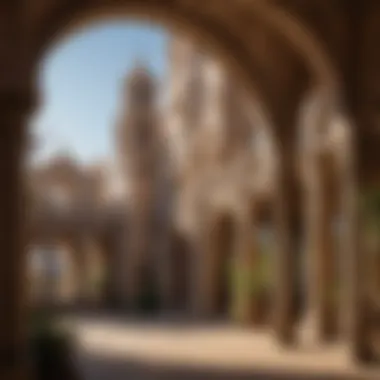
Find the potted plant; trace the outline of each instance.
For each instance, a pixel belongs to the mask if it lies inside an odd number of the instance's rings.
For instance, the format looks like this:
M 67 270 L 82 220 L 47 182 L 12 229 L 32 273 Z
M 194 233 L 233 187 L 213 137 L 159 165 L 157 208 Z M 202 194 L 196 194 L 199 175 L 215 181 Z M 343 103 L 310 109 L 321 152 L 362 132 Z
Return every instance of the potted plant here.
M 80 379 L 78 369 L 75 365 L 75 343 L 73 338 L 66 329 L 56 323 L 52 317 L 47 315 L 38 315 L 37 318 L 33 318 L 32 326 L 29 340 L 33 366 L 36 380 L 76 380 Z

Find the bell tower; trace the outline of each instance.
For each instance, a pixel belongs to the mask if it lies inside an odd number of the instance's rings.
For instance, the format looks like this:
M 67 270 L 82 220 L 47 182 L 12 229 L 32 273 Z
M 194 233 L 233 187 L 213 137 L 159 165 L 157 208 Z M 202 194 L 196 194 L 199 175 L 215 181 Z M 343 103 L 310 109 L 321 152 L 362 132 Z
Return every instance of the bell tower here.
M 156 206 L 156 186 L 160 153 L 159 138 L 159 112 L 157 98 L 157 85 L 153 76 L 146 67 L 138 63 L 126 78 L 123 91 L 123 111 L 121 122 L 118 127 L 117 142 L 122 172 L 126 186 L 127 199 L 129 214 L 128 248 L 123 266 L 124 278 L 124 300 L 129 306 L 134 307 L 140 290 L 141 290 L 144 274 L 151 265 L 152 259 L 152 223 Z
M 122 121 L 119 126 L 118 137 L 118 145 L 123 175 L 127 184 L 127 190 L 131 204 L 141 203 L 139 198 L 144 197 L 153 184 L 157 151 L 157 122 L 158 118 L 157 91 L 157 87 L 154 78 L 147 68 L 138 63 L 126 79 L 124 90 L 123 110 Z M 140 199 L 145 204 L 146 199 Z

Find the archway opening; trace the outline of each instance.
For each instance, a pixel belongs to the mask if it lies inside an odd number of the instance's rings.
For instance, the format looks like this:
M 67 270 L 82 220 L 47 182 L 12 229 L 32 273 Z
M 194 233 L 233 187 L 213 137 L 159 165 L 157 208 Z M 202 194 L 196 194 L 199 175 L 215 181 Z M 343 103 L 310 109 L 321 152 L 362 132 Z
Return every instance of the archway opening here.
M 211 159 L 209 165 L 202 165 L 212 156 L 221 162 L 218 168 L 226 171 L 233 160 L 244 166 L 249 154 L 239 154 L 240 149 L 249 151 L 252 125 L 239 121 L 239 134 L 233 135 L 234 115 L 224 115 L 224 111 L 239 113 L 240 91 L 233 96 L 238 81 L 200 47 L 180 38 L 169 52 L 154 54 L 158 41 L 167 48 L 167 39 L 149 25 L 149 32 L 160 36 L 148 49 L 138 45 L 137 51 L 122 52 L 119 47 L 111 49 L 107 42 L 123 35 L 121 24 L 113 24 L 109 29 L 97 29 L 86 44 L 86 33 L 80 34 L 76 44 L 64 46 L 55 53 L 64 56 L 65 50 L 73 54 L 59 63 L 55 72 L 41 70 L 50 76 L 47 88 L 48 112 L 36 122 L 47 135 L 45 148 L 35 163 L 67 185 L 70 195 L 47 205 L 43 198 L 50 193 L 41 181 L 39 188 L 40 206 L 55 212 L 45 215 L 57 220 L 54 235 L 64 234 L 71 249 L 83 252 L 89 250 L 82 240 L 89 239 L 102 250 L 103 276 L 101 289 L 96 285 L 99 297 L 96 312 L 108 311 L 110 304 L 118 318 L 127 319 L 144 310 L 149 317 L 173 309 L 193 313 L 202 294 L 194 292 L 199 276 L 198 269 L 206 259 L 193 247 L 199 247 L 197 227 L 202 221 L 208 209 L 200 207 L 215 190 L 207 184 L 214 171 L 215 162 Z M 229 315 L 232 301 L 230 282 L 234 240 L 233 227 L 227 217 L 219 220 L 215 240 L 215 300 L 217 313 L 224 318 Z M 191 226 L 180 236 L 172 236 L 172 226 L 178 222 L 175 218 L 176 199 L 181 204 L 182 193 L 191 193 L 189 204 L 184 206 Z M 80 285 L 87 289 L 89 261 L 81 261 Z M 49 99 L 50 88 L 60 76 L 61 93 L 57 98 Z M 153 66 L 147 69 L 141 62 L 134 68 L 132 58 L 140 55 L 148 61 L 153 58 Z M 103 130 L 116 123 L 114 140 L 110 139 Z M 81 291 L 81 304 L 86 309 L 89 304 L 87 291 Z M 112 69 L 117 73 L 112 75 L 112 84 L 106 82 L 105 76 Z M 114 159 L 101 160 L 111 151 L 116 152 Z M 233 138 L 234 148 L 225 155 L 227 145 Z M 41 228 L 51 225 L 54 220 L 47 218 Z M 233 108 L 225 106 L 232 98 L 236 101 Z M 69 140 L 75 143 L 75 149 L 67 150 Z M 109 168 L 118 160 L 116 174 Z M 159 84 L 166 80 L 170 84 L 163 89 Z M 49 141 L 48 133 L 53 133 L 56 141 Z M 105 104 L 107 110 L 99 113 Z M 152 291 L 155 298 L 152 305 Z

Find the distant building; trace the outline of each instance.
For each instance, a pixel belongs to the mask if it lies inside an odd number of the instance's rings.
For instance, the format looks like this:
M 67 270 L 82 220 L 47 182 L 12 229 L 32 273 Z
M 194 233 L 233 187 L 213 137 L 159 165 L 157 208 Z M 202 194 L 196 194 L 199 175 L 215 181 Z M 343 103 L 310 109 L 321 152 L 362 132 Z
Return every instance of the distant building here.
M 170 75 L 168 85 L 168 101 L 163 109 L 158 103 L 162 92 L 146 66 L 138 65 L 128 74 L 124 86 L 122 106 L 115 132 L 116 157 L 112 162 L 99 164 L 93 167 L 82 167 L 68 157 L 59 157 L 47 166 L 36 169 L 32 176 L 35 205 L 40 212 L 35 213 L 30 239 L 39 243 L 68 241 L 75 256 L 84 257 L 78 241 L 93 239 L 101 247 L 107 267 L 106 296 L 115 299 L 120 305 L 137 308 L 148 277 L 161 309 L 170 310 L 187 307 L 193 312 L 212 313 L 218 310 L 218 294 L 228 280 L 219 278 L 220 268 L 233 253 L 230 249 L 226 256 L 213 259 L 220 240 L 229 237 L 216 234 L 223 221 L 237 229 L 241 227 L 242 220 L 254 226 L 246 205 L 255 204 L 255 211 L 262 204 L 270 202 L 275 168 L 269 135 L 259 117 L 254 112 L 241 88 L 218 63 L 205 54 L 195 45 L 180 36 L 172 39 L 170 54 Z M 225 246 L 230 245 L 232 240 L 239 240 L 239 233 L 233 232 Z M 215 240 L 212 247 L 205 238 Z

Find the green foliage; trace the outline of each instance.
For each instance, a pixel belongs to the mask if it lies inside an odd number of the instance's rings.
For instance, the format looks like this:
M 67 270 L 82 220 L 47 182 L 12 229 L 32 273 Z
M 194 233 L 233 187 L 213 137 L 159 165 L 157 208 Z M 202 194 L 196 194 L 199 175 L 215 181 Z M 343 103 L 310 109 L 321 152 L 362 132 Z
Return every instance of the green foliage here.
M 269 286 L 270 286 L 269 279 L 270 255 L 266 253 L 260 253 L 254 265 L 250 266 L 244 265 L 240 265 L 236 261 L 232 267 L 231 284 L 235 302 L 232 305 L 232 315 L 235 320 L 243 322 L 250 322 L 252 317 L 252 302 L 257 303 L 261 305 L 261 302 L 266 299 Z
M 360 200 L 360 208 L 364 229 L 364 241 L 367 247 L 370 251 L 372 255 L 374 253 L 379 254 L 380 235 L 380 191 L 377 189 L 372 189 L 363 194 Z
M 235 262 L 232 268 L 232 273 L 231 284 L 235 298 L 235 301 L 233 309 L 233 313 L 237 319 L 240 319 L 244 313 L 244 308 L 249 307 L 251 300 L 264 294 L 268 286 L 268 258 L 260 255 L 254 266 L 241 265 L 239 262 Z
M 251 296 L 264 291 L 268 288 L 269 284 L 269 272 L 270 264 L 269 255 L 265 254 L 260 254 L 259 258 L 255 264 L 251 267 L 246 266 L 242 266 L 237 263 L 233 264 L 232 273 L 232 285 L 243 292 L 248 292 Z
M 374 189 L 369 191 L 363 195 L 360 201 L 361 210 L 368 224 L 378 228 L 380 227 L 380 190 Z

